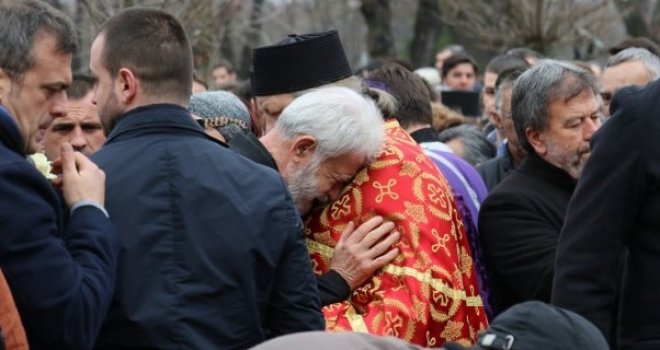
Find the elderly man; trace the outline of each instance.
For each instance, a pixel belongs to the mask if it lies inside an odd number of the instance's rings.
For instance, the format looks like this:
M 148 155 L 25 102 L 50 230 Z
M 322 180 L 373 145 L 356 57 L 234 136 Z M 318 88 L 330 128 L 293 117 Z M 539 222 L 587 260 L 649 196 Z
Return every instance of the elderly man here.
M 192 71 L 192 50 L 183 28 L 173 16 L 157 9 L 131 8 L 111 18 L 103 24 L 91 47 L 90 70 L 97 80 L 94 99 L 105 127 L 110 131 L 105 146 L 92 157 L 108 175 L 107 209 L 117 226 L 122 252 L 119 263 L 117 289 L 111 310 L 99 337 L 97 348 L 138 348 L 245 349 L 271 337 L 307 330 L 318 330 L 324 327 L 316 285 L 303 240 L 302 223 L 281 179 L 275 172 L 243 159 L 206 135 L 186 109 L 191 93 Z
M 331 31 L 323 33 L 300 35 L 291 35 L 275 46 L 255 49 L 254 55 L 256 102 L 269 130 L 273 128 L 284 108 L 297 97 L 310 90 L 325 86 L 343 86 L 361 92 L 365 89 L 359 79 L 353 76 L 337 32 Z M 354 235 L 352 226 L 344 230 L 344 240 L 335 247 L 330 269 L 318 277 L 318 285 L 322 306 L 344 301 L 349 297 L 352 290 L 371 277 L 374 272 L 396 256 L 396 248 L 381 253 L 380 246 L 372 244 L 381 240 L 386 245 L 391 245 L 399 239 L 398 232 L 383 238 L 394 226 L 377 216 L 357 228 Z M 263 144 L 251 134 L 239 134 L 228 143 L 231 149 L 256 162 L 278 170 L 286 181 L 285 169 L 279 169 L 278 164 L 273 157 L 282 155 L 265 148 Z M 272 65 L 271 60 L 282 62 L 292 55 L 307 62 L 309 65 L 301 66 L 295 61 L 286 64 Z M 300 201 L 299 211 L 304 214 L 308 211 L 306 201 Z M 383 105 L 393 104 L 391 100 L 383 99 Z M 341 131 L 334 135 L 323 133 L 327 136 L 340 137 Z M 333 67 L 331 69 L 318 67 Z M 271 146 L 275 146 L 271 139 Z
M 91 156 L 95 152 L 102 146 L 106 139 L 102 125 L 99 118 L 96 105 L 92 101 L 93 95 L 94 79 L 88 76 L 78 75 L 74 75 L 72 83 L 67 89 L 68 100 L 66 104 L 66 115 L 61 118 L 55 119 L 51 125 L 46 129 L 43 139 L 44 151 L 49 160 L 53 161 L 59 158 L 61 146 L 65 142 L 70 143 L 74 150 L 82 153 L 87 156 Z
M 395 120 L 385 122 L 386 139 L 385 148 L 375 160 L 361 169 L 335 200 L 310 212 L 306 220 L 308 246 L 317 274 L 327 274 L 352 235 L 347 238 L 344 228 L 370 221 L 379 216 L 394 221 L 401 236 L 396 259 L 388 263 L 393 256 L 375 260 L 384 268 L 373 276 L 369 273 L 363 274 L 362 282 L 353 285 L 349 299 L 323 308 L 329 330 L 356 330 L 395 335 L 403 339 L 423 345 L 459 340 L 466 343 L 474 341 L 475 332 L 486 327 L 487 322 L 477 283 L 468 240 L 446 181 L 437 168 Z M 308 90 L 325 84 L 342 85 L 379 99 L 378 106 L 389 116 L 394 115 L 394 109 L 381 92 L 364 87 L 352 74 L 336 32 L 311 35 L 293 36 L 278 45 L 255 49 L 254 74 L 255 90 L 261 98 L 260 107 L 276 121 L 277 110 Z M 374 252 L 367 254 L 376 257 Z
M 62 14 L 43 2 L 27 1 L 0 1 L 0 106 L 0 181 L 0 221 L 2 228 L 0 243 L 0 265 L 13 294 L 32 349 L 88 349 L 92 347 L 110 304 L 113 291 L 118 248 L 114 230 L 104 209 L 104 173 L 67 143 L 62 144 L 61 162 L 62 174 L 58 180 L 68 212 L 63 212 L 60 199 L 46 179 L 24 158 L 37 149 L 36 136 L 40 127 L 46 129 L 50 123 L 66 115 L 66 89 L 71 81 L 71 60 L 77 45 L 77 37 L 72 23 Z M 13 341 L 12 336 L 3 331 L 4 338 Z
M 519 77 L 514 85 L 511 104 L 513 121 L 518 138 L 528 155 L 522 165 L 501 182 L 486 199 L 481 209 L 479 223 L 482 247 L 491 277 L 496 303 L 499 312 L 519 302 L 530 300 L 549 301 L 554 269 L 555 254 L 560 233 L 572 193 L 590 153 L 589 141 L 601 122 L 597 85 L 592 75 L 572 64 L 551 60 L 541 60 Z
M 654 80 L 660 79 L 660 58 L 647 50 L 642 48 L 629 48 L 619 52 L 615 55 L 609 58 L 607 65 L 600 79 L 602 87 L 601 95 L 603 100 L 603 109 L 606 117 L 609 118 L 610 114 L 610 103 L 613 95 L 620 89 L 626 86 L 643 86 Z

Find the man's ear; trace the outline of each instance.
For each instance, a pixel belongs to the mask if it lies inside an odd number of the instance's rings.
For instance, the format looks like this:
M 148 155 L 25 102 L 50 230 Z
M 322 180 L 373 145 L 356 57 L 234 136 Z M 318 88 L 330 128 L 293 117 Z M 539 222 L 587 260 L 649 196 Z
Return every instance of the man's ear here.
M 138 87 L 138 82 L 137 78 L 134 73 L 130 70 L 124 67 L 120 68 L 116 81 L 116 87 L 118 90 L 118 96 L 120 96 L 123 104 L 129 104 L 135 99 Z
M 291 144 L 290 148 L 290 152 L 292 155 L 292 160 L 297 163 L 304 159 L 313 156 L 317 145 L 316 140 L 314 137 L 308 135 L 304 135 L 295 138 Z
M 503 126 L 502 125 L 502 119 L 499 113 L 494 111 L 490 111 L 492 112 L 489 112 L 490 116 L 490 119 L 498 130 L 502 130 Z
M 547 152 L 547 146 L 540 133 L 532 128 L 526 128 L 525 133 L 528 141 L 538 155 L 545 155 Z

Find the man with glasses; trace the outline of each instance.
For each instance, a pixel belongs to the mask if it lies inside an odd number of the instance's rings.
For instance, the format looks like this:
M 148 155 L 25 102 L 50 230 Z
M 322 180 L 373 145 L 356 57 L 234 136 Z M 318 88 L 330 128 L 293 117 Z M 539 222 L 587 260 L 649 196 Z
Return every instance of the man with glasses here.
M 496 127 L 497 123 L 495 119 L 498 115 L 494 115 L 495 109 L 495 98 L 496 82 L 500 74 L 505 71 L 517 67 L 527 67 L 530 65 L 521 58 L 506 54 L 498 55 L 492 58 L 487 65 L 484 73 L 483 82 L 483 88 L 481 96 L 484 110 L 484 117 L 489 118 L 489 123 L 486 129 L 488 139 L 498 148 L 498 155 L 501 155 L 505 149 L 499 146 L 503 143 L 505 138 L 502 134 L 500 130 Z
M 511 115 L 511 98 L 513 86 L 517 78 L 527 69 L 528 65 L 525 64 L 503 71 L 497 78 L 494 84 L 496 90 L 495 95 L 495 101 L 491 115 L 496 128 L 505 140 L 504 145 L 505 148 L 501 155 L 479 165 L 477 169 L 482 177 L 489 191 L 502 181 L 507 175 L 521 164 L 525 156 L 525 152 L 521 146 L 515 131 Z

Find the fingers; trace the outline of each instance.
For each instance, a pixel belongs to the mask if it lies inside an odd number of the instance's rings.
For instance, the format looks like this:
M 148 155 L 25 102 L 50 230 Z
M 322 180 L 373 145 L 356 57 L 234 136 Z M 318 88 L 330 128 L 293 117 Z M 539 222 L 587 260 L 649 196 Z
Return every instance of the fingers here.
M 380 216 L 375 216 L 362 224 L 355 230 L 356 232 L 352 236 L 349 242 L 359 242 L 363 241 L 366 236 L 377 227 L 383 223 L 384 219 Z
M 391 231 L 395 228 L 395 224 L 388 221 L 373 229 L 366 235 L 362 241 L 363 247 L 369 248 L 373 246 L 389 233 Z
M 74 152 L 73 154 L 74 156 L 75 164 L 77 168 L 80 172 L 82 172 L 91 168 L 96 168 L 96 165 L 90 160 L 86 156 L 79 152 Z
M 337 243 L 337 245 L 339 245 L 350 237 L 355 230 L 355 225 L 352 221 L 347 224 L 347 225 L 343 231 Z
M 400 234 L 398 231 L 394 231 L 368 250 L 369 257 L 373 259 L 380 256 L 390 249 L 392 248 L 392 246 L 398 242 L 400 238 Z
M 61 153 L 60 153 L 62 172 L 64 174 L 71 174 L 77 171 L 76 164 L 76 159 L 74 151 L 72 147 L 69 143 L 63 143 L 61 149 Z
M 380 256 L 372 261 L 372 266 L 374 270 L 374 271 L 382 267 L 387 264 L 393 260 L 397 257 L 399 253 L 399 249 L 398 248 L 394 248 L 386 253 L 386 254 Z

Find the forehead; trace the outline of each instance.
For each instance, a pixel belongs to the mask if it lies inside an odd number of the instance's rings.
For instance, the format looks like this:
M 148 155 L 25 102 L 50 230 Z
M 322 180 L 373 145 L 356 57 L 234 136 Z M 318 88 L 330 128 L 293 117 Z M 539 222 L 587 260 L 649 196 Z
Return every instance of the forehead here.
M 484 84 L 485 86 L 494 87 L 498 76 L 496 73 L 488 71 L 487 70 L 484 74 Z
M 279 110 L 283 109 L 291 103 L 295 99 L 294 95 L 290 94 L 278 94 L 280 95 L 265 96 L 257 97 L 257 102 L 261 108 L 266 108 L 272 110 L 279 109 Z
M 619 88 L 628 85 L 643 85 L 647 83 L 649 79 L 648 73 L 644 65 L 641 61 L 628 61 L 630 62 L 625 62 L 618 65 L 606 68 L 601 77 L 601 82 L 604 88 L 607 90 Z
M 217 75 L 224 74 L 228 74 L 228 71 L 226 67 L 222 66 L 214 69 L 212 73 Z
M 474 73 L 474 67 L 469 63 L 460 63 L 455 66 L 451 69 L 449 71 L 450 75 L 452 73 Z
M 58 121 L 58 119 L 71 120 L 91 120 L 98 121 L 100 120 L 97 111 L 97 107 L 92 103 L 93 93 L 88 93 L 84 98 L 77 100 L 73 100 L 69 99 L 66 104 L 67 114 L 64 118 L 55 118 L 54 123 Z
M 68 53 L 62 53 L 57 46 L 57 41 L 55 37 L 40 31 L 35 37 L 34 42 L 34 47 L 32 51 L 35 63 L 33 67 L 25 73 L 35 72 L 41 80 L 47 83 L 60 82 L 64 82 L 69 83 L 72 78 L 71 66 L 72 55 Z
M 592 90 L 584 90 L 573 98 L 566 100 L 561 98 L 553 101 L 548 105 L 548 116 L 550 121 L 559 121 L 559 122 L 572 117 L 587 116 L 599 111 L 599 106 L 598 101 Z

